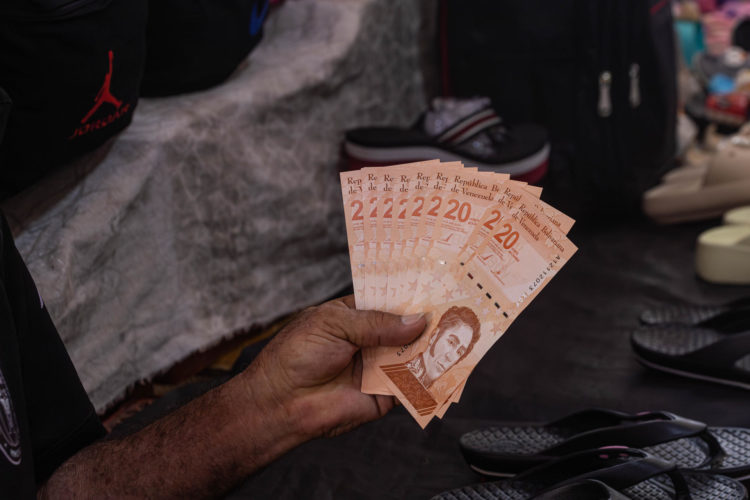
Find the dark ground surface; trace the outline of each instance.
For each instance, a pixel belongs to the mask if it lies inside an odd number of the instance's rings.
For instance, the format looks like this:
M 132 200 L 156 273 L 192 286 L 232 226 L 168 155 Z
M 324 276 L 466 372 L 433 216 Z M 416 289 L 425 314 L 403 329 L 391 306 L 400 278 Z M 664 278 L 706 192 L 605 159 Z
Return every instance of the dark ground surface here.
M 631 412 L 665 410 L 715 425 L 750 426 L 750 391 L 659 373 L 642 367 L 634 358 L 629 347 L 629 331 L 638 326 L 638 316 L 643 309 L 682 302 L 718 303 L 750 294 L 750 287 L 719 286 L 706 283 L 695 277 L 693 260 L 696 237 L 701 231 L 720 223 L 716 221 L 659 227 L 647 221 L 635 221 L 608 227 L 575 227 L 570 236 L 580 250 L 477 366 L 458 405 L 453 405 L 442 421 L 434 421 L 423 432 L 402 408 L 397 408 L 384 418 L 335 439 L 321 439 L 304 444 L 245 481 L 227 498 L 310 499 L 424 499 L 442 491 L 477 482 L 481 479 L 467 467 L 458 449 L 458 437 L 464 432 L 500 421 L 547 421 L 584 408 L 602 407 Z M 123 433 L 164 413 L 208 387 L 187 386 L 161 399 L 119 428 Z

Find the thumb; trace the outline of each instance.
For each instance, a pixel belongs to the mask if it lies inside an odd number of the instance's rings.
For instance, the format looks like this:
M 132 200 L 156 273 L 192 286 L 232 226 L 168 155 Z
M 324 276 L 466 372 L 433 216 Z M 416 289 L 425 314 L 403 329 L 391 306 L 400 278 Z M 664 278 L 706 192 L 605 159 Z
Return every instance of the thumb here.
M 421 334 L 427 324 L 423 314 L 418 314 L 403 316 L 377 311 L 364 311 L 349 309 L 349 313 L 344 321 L 339 324 L 338 332 L 333 332 L 338 336 L 360 347 L 389 346 L 402 345 L 412 341 Z

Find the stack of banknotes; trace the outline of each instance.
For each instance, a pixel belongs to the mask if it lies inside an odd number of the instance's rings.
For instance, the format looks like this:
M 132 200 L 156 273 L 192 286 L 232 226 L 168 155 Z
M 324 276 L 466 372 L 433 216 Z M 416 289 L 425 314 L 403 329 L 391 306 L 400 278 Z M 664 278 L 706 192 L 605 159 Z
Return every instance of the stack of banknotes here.
M 402 315 L 424 313 L 428 324 L 423 334 L 412 343 L 398 347 L 378 347 L 363 350 L 363 393 L 395 395 L 423 428 L 435 416 L 441 418 L 451 404 L 458 401 L 469 374 L 489 349 L 578 249 L 566 236 L 575 221 L 539 199 L 542 189 L 509 179 L 509 175 L 478 171 L 456 162 L 442 163 L 437 160 L 386 167 L 377 167 L 340 173 L 354 290 L 357 309 L 386 311 Z

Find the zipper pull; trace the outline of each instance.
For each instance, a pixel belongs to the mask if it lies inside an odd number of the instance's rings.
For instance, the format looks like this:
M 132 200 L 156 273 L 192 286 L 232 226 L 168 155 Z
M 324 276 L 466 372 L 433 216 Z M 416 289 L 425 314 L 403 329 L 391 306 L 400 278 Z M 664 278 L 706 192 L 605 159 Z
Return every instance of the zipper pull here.
M 640 85 L 639 80 L 639 74 L 640 68 L 637 63 L 633 63 L 630 67 L 629 73 L 630 79 L 630 89 L 629 98 L 630 104 L 632 108 L 636 108 L 640 105 L 641 101 Z
M 609 71 L 604 71 L 599 76 L 599 90 L 598 111 L 599 117 L 607 117 L 611 115 L 612 111 L 612 107 L 610 91 L 612 76 Z

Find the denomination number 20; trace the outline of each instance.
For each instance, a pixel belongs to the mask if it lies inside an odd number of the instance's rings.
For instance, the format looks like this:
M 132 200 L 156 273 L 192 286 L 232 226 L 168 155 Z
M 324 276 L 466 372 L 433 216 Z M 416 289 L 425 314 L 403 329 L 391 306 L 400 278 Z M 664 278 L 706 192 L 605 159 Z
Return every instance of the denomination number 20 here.
M 452 199 L 448 201 L 449 208 L 444 217 L 451 220 L 456 220 L 456 215 L 454 215 L 457 211 L 457 217 L 460 222 L 465 222 L 469 219 L 471 211 L 471 207 L 469 203 L 464 202 L 463 204 L 459 204 L 459 201 Z
M 503 225 L 504 230 L 494 235 L 492 237 L 506 249 L 511 249 L 519 239 L 519 235 L 517 231 L 513 231 L 511 225 L 507 223 Z
M 512 226 L 506 222 L 503 226 L 504 230 L 494 235 L 492 237 L 506 249 L 512 248 L 518 240 L 519 236 L 518 232 L 512 230 Z M 497 210 L 492 210 L 493 217 L 482 225 L 491 230 L 495 230 L 495 224 L 502 219 L 501 213 Z

